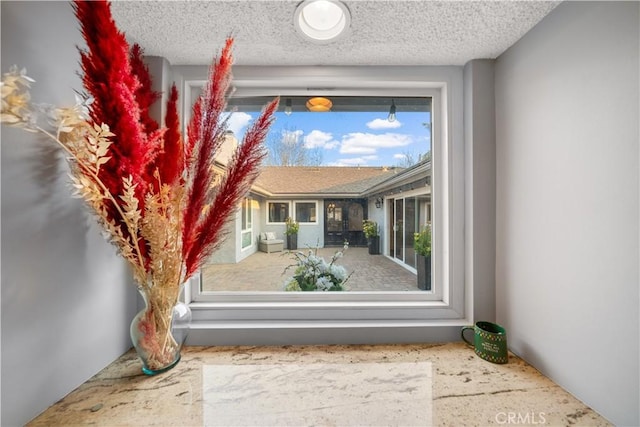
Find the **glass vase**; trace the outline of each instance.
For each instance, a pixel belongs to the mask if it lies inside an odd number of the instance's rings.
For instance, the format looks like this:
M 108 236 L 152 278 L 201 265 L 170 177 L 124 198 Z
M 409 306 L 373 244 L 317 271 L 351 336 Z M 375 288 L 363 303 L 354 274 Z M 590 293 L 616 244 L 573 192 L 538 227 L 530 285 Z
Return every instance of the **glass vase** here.
M 191 310 L 187 304 L 177 301 L 183 287 L 182 285 L 177 291 L 153 288 L 138 288 L 143 298 L 145 307 L 134 318 L 131 324 L 130 331 L 132 342 L 142 363 L 142 371 L 148 375 L 155 375 L 166 371 L 174 367 L 180 361 L 181 349 L 189 331 L 191 320 Z

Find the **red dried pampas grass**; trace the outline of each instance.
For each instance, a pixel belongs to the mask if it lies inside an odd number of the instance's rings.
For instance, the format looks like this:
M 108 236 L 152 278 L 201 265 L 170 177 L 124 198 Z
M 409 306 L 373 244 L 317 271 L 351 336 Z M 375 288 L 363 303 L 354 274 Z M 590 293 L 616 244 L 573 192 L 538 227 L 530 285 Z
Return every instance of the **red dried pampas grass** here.
M 102 169 L 100 177 L 112 194 L 120 194 L 123 189 L 122 178 L 132 176 L 138 198 L 142 205 L 150 182 L 149 167 L 157 154 L 162 133 L 158 131 L 147 134 L 141 120 L 143 115 L 136 94 L 142 84 L 132 69 L 129 59 L 129 46 L 123 33 L 119 31 L 112 18 L 109 3 L 102 1 L 75 1 L 73 4 L 76 16 L 81 25 L 81 32 L 87 44 L 87 51 L 80 50 L 84 87 L 94 100 L 90 107 L 90 116 L 95 124 L 107 123 L 115 135 L 110 153 L 111 159 Z M 117 213 L 111 211 L 117 221 Z
M 140 84 L 138 88 L 134 93 L 137 102 L 140 109 L 140 120 L 143 126 L 144 132 L 148 135 L 159 129 L 159 124 L 150 115 L 149 109 L 156 101 L 160 99 L 161 94 L 152 89 L 152 79 L 148 68 L 143 59 L 143 50 L 138 44 L 134 44 L 130 52 L 130 57 L 131 71 L 137 78 Z
M 256 178 L 265 152 L 262 144 L 279 103 L 277 99 L 268 105 L 247 133 L 226 169 L 214 161 L 223 141 L 227 123 L 223 116 L 231 80 L 232 51 L 233 39 L 227 40 L 219 58 L 213 62 L 203 95 L 194 106 L 186 142 L 181 133 L 177 106 L 178 92 L 174 85 L 170 90 L 164 127 L 160 128 L 148 111 L 159 95 L 152 90 L 151 77 L 138 45 L 130 49 L 125 37 L 115 26 L 108 2 L 74 0 L 73 6 L 87 45 L 87 50 L 80 49 L 83 87 L 94 100 L 89 106 L 88 118 L 85 112 L 87 101 L 70 108 L 60 108 L 49 111 L 57 128 L 53 133 L 39 126 L 36 119 L 37 106 L 30 103 L 29 87 L 32 80 L 16 68 L 3 76 L 2 123 L 41 133 L 52 139 L 68 154 L 73 188 L 87 202 L 113 243 L 131 266 L 138 287 L 145 297 L 146 307 L 132 322 L 132 340 L 144 364 L 143 371 L 150 374 L 162 372 L 178 363 L 181 341 L 174 339 L 171 329 L 181 286 L 201 265 L 220 243 L 225 225 Z
M 187 277 L 191 276 L 215 250 L 223 238 L 223 229 L 230 216 L 236 209 L 241 199 L 248 191 L 258 175 L 260 165 L 266 154 L 262 144 L 273 121 L 273 115 L 277 109 L 278 103 L 277 99 L 266 106 L 257 120 L 247 132 L 222 177 L 217 175 L 212 161 L 224 140 L 226 121 L 221 119 L 226 105 L 226 97 L 230 87 L 232 58 L 231 51 L 233 40 L 228 38 L 220 57 L 210 66 L 210 77 L 203 94 L 194 105 L 192 119 L 188 127 L 190 143 L 187 171 L 188 182 L 187 195 L 183 226 L 183 254 Z
M 275 99 L 265 107 L 259 117 L 247 132 L 233 157 L 219 185 L 212 203 L 191 229 L 183 228 L 183 250 L 187 276 L 193 274 L 217 247 L 223 237 L 222 231 L 229 217 L 237 208 L 240 201 L 248 191 L 258 175 L 260 165 L 266 154 L 265 150 L 262 144 L 273 121 L 273 116 L 278 106 L 278 99 Z M 198 185 L 202 185 L 208 181 L 214 181 L 215 177 L 208 176 Z
M 84 87 L 94 100 L 90 108 L 90 117 L 94 124 L 107 123 L 114 134 L 109 152 L 110 160 L 101 167 L 99 177 L 121 206 L 108 206 L 106 220 L 121 225 L 125 240 L 131 236 L 131 242 L 144 259 L 138 260 L 148 277 L 137 277 L 138 283 L 145 280 L 166 283 L 176 270 L 181 273 L 176 287 L 191 276 L 218 246 L 223 238 L 223 228 L 256 178 L 265 153 L 262 145 L 278 104 L 277 98 L 267 106 L 246 134 L 225 171 L 214 162 L 228 124 L 223 118 L 232 77 L 231 71 L 233 39 L 227 39 L 219 57 L 210 65 L 209 78 L 202 95 L 193 106 L 192 118 L 187 127 L 187 139 L 181 135 L 177 105 L 178 91 L 174 85 L 170 90 L 164 127 L 160 128 L 148 112 L 159 95 L 152 90 L 151 76 L 142 59 L 142 49 L 135 44 L 130 50 L 124 34 L 119 31 L 113 20 L 108 2 L 74 0 L 74 9 L 87 44 L 87 50 L 80 50 Z M 154 262 L 153 256 L 169 246 L 177 249 L 178 258 L 168 266 L 167 262 Z M 154 235 L 148 221 L 156 219 L 159 227 L 176 226 L 176 231 Z M 131 253 L 137 252 L 129 248 L 121 248 L 132 260 Z M 164 266 L 165 271 L 158 271 L 159 266 Z M 180 206 L 170 210 L 166 206 Z M 121 196 L 126 193 L 126 202 Z
M 169 98 L 167 104 L 167 109 L 165 117 L 165 122 L 166 130 L 164 136 L 163 144 L 155 163 L 159 172 L 160 182 L 170 185 L 178 184 L 183 178 L 183 173 L 185 169 L 185 151 L 182 136 L 180 132 L 180 122 L 177 105 L 178 99 L 178 92 L 174 83 L 171 88 Z

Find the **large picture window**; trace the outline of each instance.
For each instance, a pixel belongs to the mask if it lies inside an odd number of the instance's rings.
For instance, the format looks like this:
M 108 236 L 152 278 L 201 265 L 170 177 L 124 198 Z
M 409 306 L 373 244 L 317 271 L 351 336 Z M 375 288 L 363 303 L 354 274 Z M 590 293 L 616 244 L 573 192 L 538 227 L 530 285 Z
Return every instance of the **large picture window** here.
M 416 332 L 427 326 L 442 327 L 451 338 L 454 327 L 468 322 L 473 312 L 473 294 L 466 295 L 465 268 L 465 177 L 463 117 L 463 77 L 461 69 L 446 67 L 399 69 L 365 68 L 349 71 L 338 69 L 319 72 L 317 68 L 265 70 L 248 67 L 235 69 L 235 90 L 230 106 L 249 123 L 266 101 L 280 95 L 282 120 L 278 117 L 277 123 L 282 124 L 289 117 L 306 114 L 305 103 L 311 96 L 327 96 L 334 104 L 329 112 L 315 114 L 308 129 L 288 128 L 281 140 L 287 142 L 301 140 L 304 148 L 320 148 L 326 165 L 373 166 L 377 146 L 394 146 L 398 148 L 396 160 L 413 158 L 425 162 L 413 168 L 408 161 L 403 167 L 408 171 L 391 179 L 394 189 L 366 181 L 354 181 L 354 185 L 362 185 L 360 192 L 339 185 L 333 186 L 329 197 L 312 196 L 322 201 L 319 207 L 301 199 L 303 194 L 292 191 L 280 200 L 270 200 L 266 193 L 263 230 L 275 232 L 277 238 L 284 238 L 284 223 L 287 217 L 295 218 L 301 224 L 312 224 L 314 214 L 322 233 L 327 226 L 328 199 L 348 204 L 350 192 L 365 200 L 363 219 L 374 218 L 381 227 L 390 227 L 393 214 L 398 221 L 396 230 L 380 229 L 381 258 L 400 261 L 410 270 L 416 265 L 410 239 L 427 217 L 432 226 L 432 291 L 282 292 L 282 286 L 272 292 L 208 292 L 202 283 L 192 284 L 191 299 L 197 302 L 193 320 L 203 332 L 208 325 L 231 319 L 233 324 L 260 325 L 262 329 L 251 336 L 266 338 L 265 332 L 287 335 L 291 331 L 304 329 L 304 336 L 317 336 L 319 340 L 350 342 L 343 331 L 355 330 L 359 340 L 377 339 L 392 342 L 401 335 L 409 339 L 417 339 L 411 328 Z M 407 123 L 402 110 L 404 100 L 429 99 L 429 115 L 419 125 L 427 135 L 422 141 L 429 149 L 413 151 L 407 148 L 417 147 L 401 137 Z M 364 118 L 366 110 L 341 111 L 339 103 L 345 99 L 375 108 L 380 117 L 364 121 L 367 131 L 339 129 L 356 121 L 349 114 L 361 113 Z M 201 89 L 201 82 L 185 82 L 185 92 L 195 97 Z M 316 241 L 306 235 L 314 226 L 300 227 L 297 241 Z M 343 232 L 349 219 L 344 209 L 341 213 Z M 396 106 L 395 120 L 389 120 L 390 105 Z M 324 121 L 334 126 L 334 130 L 318 127 Z M 310 94 L 309 87 L 330 88 Z M 428 187 L 428 199 L 423 199 L 425 179 Z M 194 343 L 208 343 L 213 341 L 196 339 Z M 343 157 L 327 158 L 330 152 Z M 418 179 L 421 184 L 420 190 L 413 185 Z

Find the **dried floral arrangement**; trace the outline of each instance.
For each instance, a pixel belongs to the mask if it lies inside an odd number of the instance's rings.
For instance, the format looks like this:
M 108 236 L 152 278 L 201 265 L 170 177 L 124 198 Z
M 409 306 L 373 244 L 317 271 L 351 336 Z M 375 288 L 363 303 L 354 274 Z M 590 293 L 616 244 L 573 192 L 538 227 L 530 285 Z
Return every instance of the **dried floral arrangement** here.
M 76 105 L 68 108 L 40 108 L 30 102 L 29 88 L 33 80 L 15 66 L 3 76 L 1 123 L 45 135 L 67 152 L 74 191 L 86 201 L 111 241 L 130 265 L 138 288 L 145 296 L 149 307 L 140 326 L 145 331 L 145 342 L 140 343 L 148 354 L 151 369 L 159 368 L 171 361 L 177 345 L 169 333 L 172 309 L 179 296 L 181 285 L 195 273 L 220 244 L 224 236 L 224 226 L 258 175 L 261 163 L 266 154 L 263 143 L 278 105 L 278 98 L 269 103 L 246 133 L 224 172 L 214 167 L 215 156 L 223 141 L 227 123 L 223 117 L 232 77 L 232 39 L 227 39 L 221 54 L 212 62 L 208 81 L 200 98 L 195 102 L 185 138 L 181 133 L 177 106 L 178 94 L 175 84 L 171 89 L 163 128 L 149 115 L 149 108 L 161 95 L 151 90 L 151 76 L 142 59 L 142 49 L 136 45 L 131 47 L 114 22 L 108 1 L 74 1 L 72 5 L 88 48 L 80 50 L 83 85 L 86 91 Z
M 318 248 L 313 249 L 309 249 L 306 253 L 301 251 L 295 251 L 288 252 L 296 263 L 286 267 L 283 273 L 284 275 L 290 268 L 294 268 L 293 277 L 288 278 L 285 282 L 283 287 L 285 291 L 341 291 L 345 290 L 345 285 L 352 273 L 349 275 L 344 267 L 336 264 L 337 260 L 343 257 L 348 247 L 348 242 L 345 242 L 342 250 L 336 251 L 328 262 L 322 257 L 318 255 Z

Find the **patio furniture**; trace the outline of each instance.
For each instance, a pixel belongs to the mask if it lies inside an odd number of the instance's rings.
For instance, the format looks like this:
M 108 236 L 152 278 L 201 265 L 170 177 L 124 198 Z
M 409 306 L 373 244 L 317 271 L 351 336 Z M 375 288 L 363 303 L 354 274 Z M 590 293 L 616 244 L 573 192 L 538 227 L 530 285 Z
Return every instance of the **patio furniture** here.
M 282 252 L 284 249 L 284 243 L 283 239 L 277 239 L 274 232 L 266 232 L 260 234 L 259 246 L 259 250 L 263 252 L 269 253 L 274 252 Z

